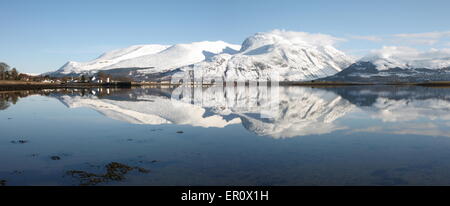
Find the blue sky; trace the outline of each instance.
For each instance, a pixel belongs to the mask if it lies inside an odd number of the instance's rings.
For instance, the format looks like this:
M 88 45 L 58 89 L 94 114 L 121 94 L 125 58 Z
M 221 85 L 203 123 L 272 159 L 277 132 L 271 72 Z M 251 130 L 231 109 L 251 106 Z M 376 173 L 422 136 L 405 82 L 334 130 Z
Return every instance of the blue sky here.
M 208 40 L 221 40 L 240 45 L 246 37 L 255 33 L 279 29 L 327 34 L 346 39 L 335 46 L 353 55 L 362 55 L 369 50 L 379 48 L 384 45 L 397 45 L 413 47 L 421 49 L 450 47 L 450 11 L 450 1 L 444 0 L 439 1 L 435 0 L 419 1 L 412 0 L 382 1 L 358 1 L 342 0 L 338 1 L 262 0 L 188 0 L 163 0 L 148 1 L 131 0 L 125 1 L 111 0 L 107 1 L 99 0 L 0 0 L 0 59 L 23 72 L 38 73 L 57 69 L 69 60 L 82 61 L 90 60 L 109 50 L 137 44 L 169 44 Z

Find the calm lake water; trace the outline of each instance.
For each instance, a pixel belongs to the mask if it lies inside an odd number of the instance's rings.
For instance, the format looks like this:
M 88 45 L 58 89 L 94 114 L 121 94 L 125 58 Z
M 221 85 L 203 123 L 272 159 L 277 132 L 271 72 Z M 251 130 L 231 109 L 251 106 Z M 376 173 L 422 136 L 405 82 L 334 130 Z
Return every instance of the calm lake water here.
M 375 86 L 353 86 L 320 88 L 300 87 L 251 87 L 163 88 L 64 90 L 0 92 L 0 179 L 7 185 L 265 185 L 450 185 L 450 88 Z M 120 176 L 115 179 L 111 174 Z

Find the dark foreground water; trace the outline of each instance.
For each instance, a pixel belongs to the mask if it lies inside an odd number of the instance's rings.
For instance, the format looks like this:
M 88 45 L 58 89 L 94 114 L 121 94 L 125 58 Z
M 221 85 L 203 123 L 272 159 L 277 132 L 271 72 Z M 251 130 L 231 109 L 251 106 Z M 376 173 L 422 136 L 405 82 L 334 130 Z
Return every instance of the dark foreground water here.
M 7 92 L 0 92 L 0 184 L 11 185 L 278 185 L 450 185 L 450 88 L 404 87 L 371 86 L 367 87 L 338 87 L 334 88 L 278 87 L 144 88 L 125 90 L 96 89 L 90 90 L 54 90 Z

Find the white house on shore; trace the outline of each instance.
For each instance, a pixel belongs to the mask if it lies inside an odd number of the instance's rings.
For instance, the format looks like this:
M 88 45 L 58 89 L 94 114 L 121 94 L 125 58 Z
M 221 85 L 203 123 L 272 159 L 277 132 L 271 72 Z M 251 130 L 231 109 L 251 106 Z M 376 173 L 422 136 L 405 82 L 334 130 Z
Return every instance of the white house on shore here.
M 110 83 L 111 81 L 110 77 L 106 77 L 106 79 L 104 80 L 100 78 L 98 78 L 94 76 L 92 77 L 91 77 L 90 81 L 94 83 Z

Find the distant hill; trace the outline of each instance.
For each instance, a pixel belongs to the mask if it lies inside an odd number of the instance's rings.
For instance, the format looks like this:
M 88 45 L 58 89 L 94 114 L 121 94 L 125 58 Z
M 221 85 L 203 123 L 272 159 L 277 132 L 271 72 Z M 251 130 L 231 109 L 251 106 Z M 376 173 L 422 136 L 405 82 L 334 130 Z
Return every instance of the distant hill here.
M 339 81 L 383 83 L 390 82 L 415 82 L 438 81 L 450 81 L 450 49 L 443 49 L 439 50 L 435 49 L 425 52 L 421 52 L 417 50 L 409 48 L 385 47 L 383 49 L 374 52 L 363 58 L 335 75 L 320 79 L 324 81 Z

